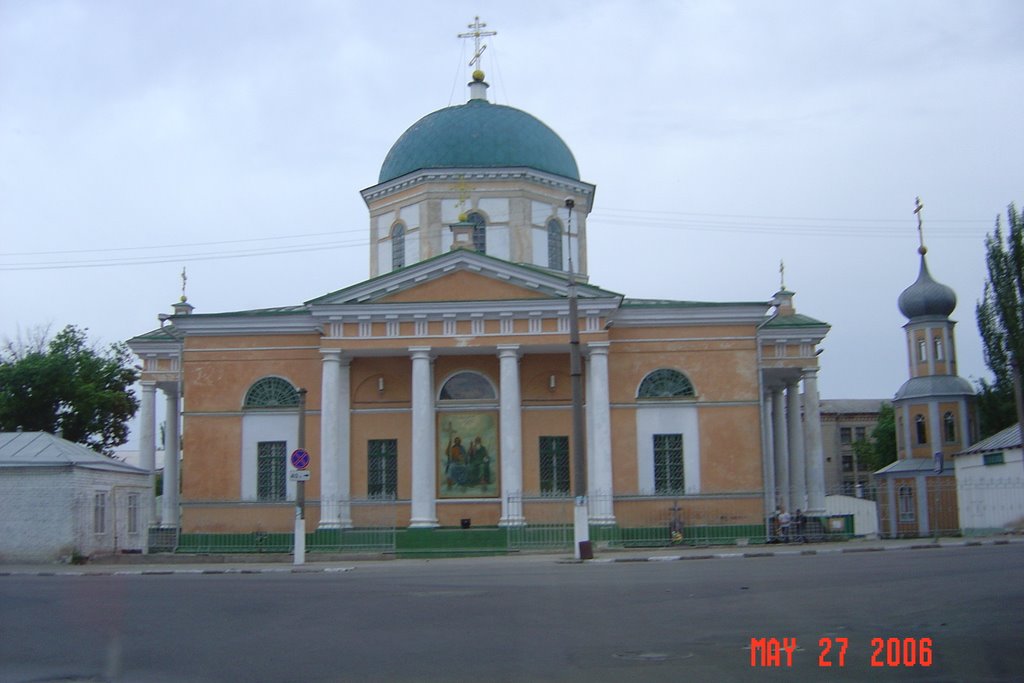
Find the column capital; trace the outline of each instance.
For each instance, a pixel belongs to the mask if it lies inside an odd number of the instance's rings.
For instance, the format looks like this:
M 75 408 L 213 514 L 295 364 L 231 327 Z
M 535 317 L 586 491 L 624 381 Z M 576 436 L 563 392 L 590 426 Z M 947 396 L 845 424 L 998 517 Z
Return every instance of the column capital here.
M 818 373 L 820 369 L 816 365 L 811 367 L 806 367 L 801 369 L 802 377 L 806 379 L 809 378 L 816 378 Z
M 155 392 L 157 388 L 157 382 L 153 380 L 140 380 L 140 385 L 143 391 L 148 392 Z
M 586 347 L 591 355 L 607 355 L 610 347 L 610 342 L 606 341 L 598 341 L 594 342 L 587 342 Z
M 518 358 L 520 355 L 519 350 L 521 345 L 515 344 L 505 344 L 496 346 L 499 358 L 506 358 L 511 357 Z
M 433 356 L 431 353 L 433 347 L 427 346 L 417 346 L 413 347 L 408 347 L 408 351 L 413 359 L 422 359 L 433 360 Z

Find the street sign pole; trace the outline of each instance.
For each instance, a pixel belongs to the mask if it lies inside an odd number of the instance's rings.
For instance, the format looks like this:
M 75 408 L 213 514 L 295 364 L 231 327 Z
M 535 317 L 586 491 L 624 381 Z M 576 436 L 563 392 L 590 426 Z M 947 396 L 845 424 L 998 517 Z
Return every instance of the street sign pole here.
M 305 522 L 304 518 L 305 506 L 305 480 L 299 479 L 296 485 L 296 508 L 294 540 L 294 566 L 303 565 L 305 561 Z M 298 389 L 299 397 L 299 419 L 297 449 L 304 451 L 305 447 L 305 411 L 307 390 L 303 388 Z

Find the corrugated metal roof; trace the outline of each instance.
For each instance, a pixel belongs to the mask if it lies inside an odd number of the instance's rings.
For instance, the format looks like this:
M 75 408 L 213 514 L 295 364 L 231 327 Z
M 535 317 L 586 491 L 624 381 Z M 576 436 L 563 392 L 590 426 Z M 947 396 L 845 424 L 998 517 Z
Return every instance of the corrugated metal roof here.
M 912 458 L 906 459 L 898 460 L 875 472 L 875 475 L 886 475 L 920 473 L 934 473 L 935 463 L 932 458 Z M 952 468 L 947 466 L 945 469 L 945 474 L 952 474 Z
M 1020 432 L 1018 424 L 1015 424 L 975 444 L 969 448 L 956 455 L 961 455 L 991 451 L 996 451 L 1006 449 L 1017 448 L 1021 446 Z
M 63 467 L 70 466 L 138 474 L 149 474 L 146 470 L 131 466 L 98 453 L 83 445 L 65 440 L 45 432 L 0 432 L 0 467 Z

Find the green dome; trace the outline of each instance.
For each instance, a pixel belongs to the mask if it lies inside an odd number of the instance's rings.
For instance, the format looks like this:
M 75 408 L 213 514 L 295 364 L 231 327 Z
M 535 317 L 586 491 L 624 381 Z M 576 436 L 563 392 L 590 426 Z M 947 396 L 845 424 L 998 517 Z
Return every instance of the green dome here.
M 446 108 L 425 116 L 408 129 L 391 148 L 381 168 L 378 182 L 383 183 L 420 169 L 462 168 L 528 167 L 579 181 L 578 167 L 570 150 L 557 134 L 541 121 L 521 110 L 491 103 L 482 99 L 474 99 L 465 104 Z

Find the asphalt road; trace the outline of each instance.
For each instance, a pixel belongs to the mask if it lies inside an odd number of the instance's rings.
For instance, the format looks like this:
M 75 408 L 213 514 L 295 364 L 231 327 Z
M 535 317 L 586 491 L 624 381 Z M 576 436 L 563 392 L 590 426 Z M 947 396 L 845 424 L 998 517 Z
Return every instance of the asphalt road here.
M 730 681 L 825 680 L 1024 681 L 1024 545 L 1009 545 L 893 552 L 637 563 L 564 564 L 549 556 L 365 563 L 346 573 L 232 575 L 0 577 L 0 683 L 100 681 Z

